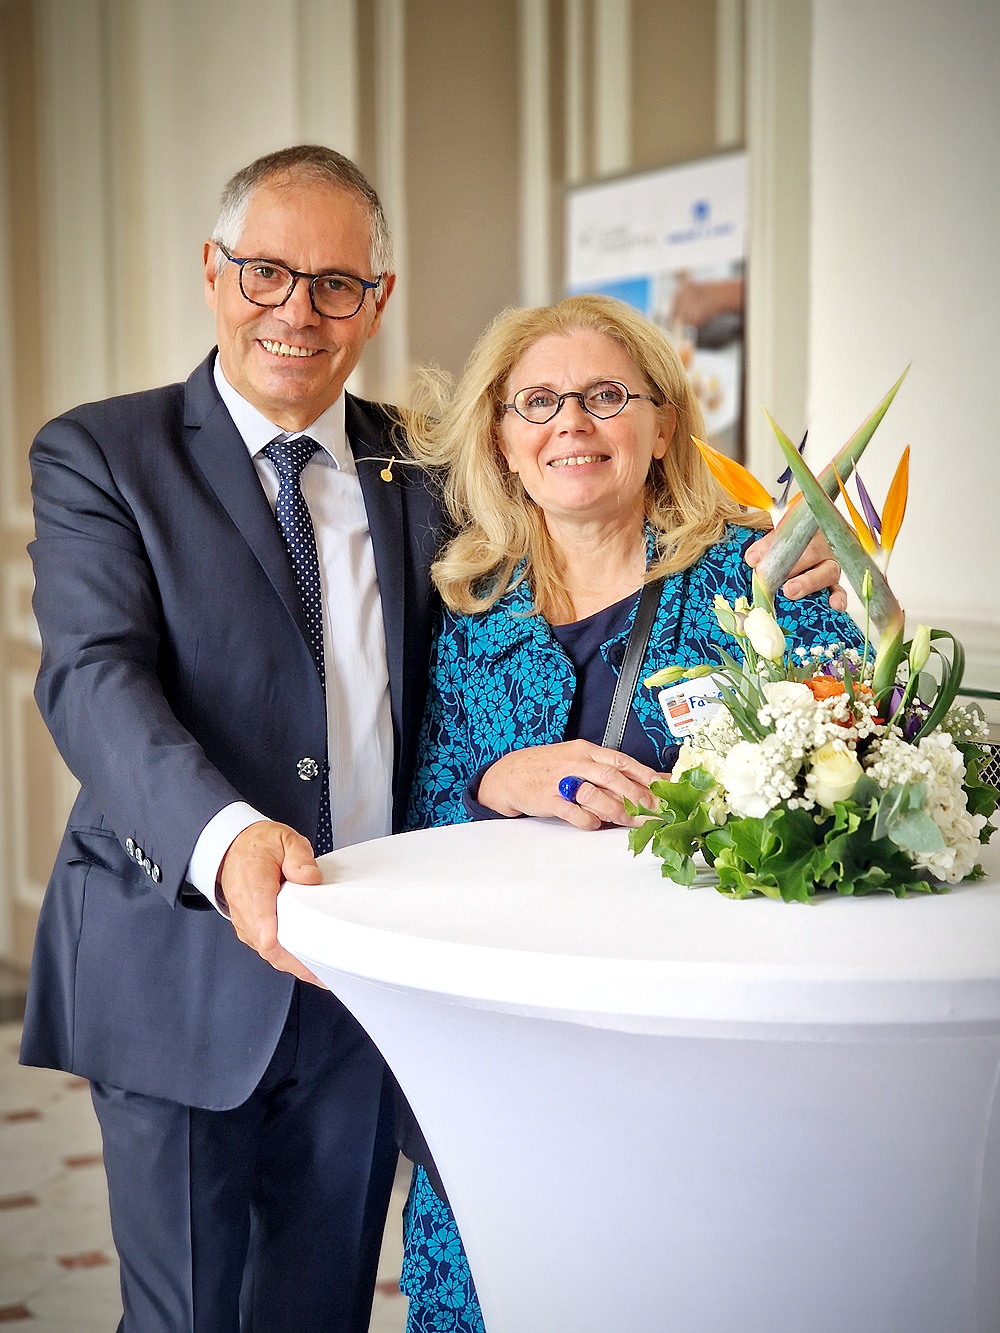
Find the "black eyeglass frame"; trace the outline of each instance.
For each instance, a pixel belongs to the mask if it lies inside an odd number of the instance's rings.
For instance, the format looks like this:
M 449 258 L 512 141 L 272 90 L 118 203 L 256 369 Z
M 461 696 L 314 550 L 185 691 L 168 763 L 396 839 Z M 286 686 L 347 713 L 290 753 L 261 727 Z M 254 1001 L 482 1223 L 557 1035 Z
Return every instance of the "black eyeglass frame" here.
M 368 291 L 376 290 L 383 282 L 385 274 L 379 274 L 375 280 L 366 280 L 356 275 L 330 270 L 317 274 L 296 271 L 283 262 L 263 256 L 240 258 L 233 256 L 224 245 L 216 241 L 216 245 L 227 261 L 238 266 L 241 295 L 250 303 L 260 308 L 275 309 L 283 305 L 291 298 L 299 279 L 308 281 L 310 303 L 314 312 L 322 318 L 338 320 L 355 317 L 363 307 Z M 284 270 L 290 275 L 291 281 L 285 296 L 278 302 L 259 302 L 248 296 L 243 283 L 244 266 L 249 263 L 265 263 Z M 323 278 L 340 277 L 362 284 L 362 293 L 356 309 L 348 315 L 329 315 L 318 308 L 315 299 L 315 283 Z
M 545 418 L 534 418 L 526 416 L 517 405 L 517 398 L 536 389 L 551 393 L 555 392 L 544 385 L 532 385 L 517 391 L 512 402 L 501 404 L 501 415 L 511 410 L 530 424 L 546 424 L 557 416 L 567 399 L 576 398 L 585 412 L 598 420 L 609 420 L 620 414 L 631 400 L 639 399 L 651 402 L 655 406 L 660 408 L 663 404 L 654 395 L 631 392 L 626 385 L 618 381 L 608 379 L 598 381 L 586 391 L 570 391 L 556 395 L 556 403 L 551 413 Z M 612 412 L 602 415 L 595 412 L 587 405 L 585 395 L 601 385 L 611 385 L 622 390 L 625 396 L 620 406 Z

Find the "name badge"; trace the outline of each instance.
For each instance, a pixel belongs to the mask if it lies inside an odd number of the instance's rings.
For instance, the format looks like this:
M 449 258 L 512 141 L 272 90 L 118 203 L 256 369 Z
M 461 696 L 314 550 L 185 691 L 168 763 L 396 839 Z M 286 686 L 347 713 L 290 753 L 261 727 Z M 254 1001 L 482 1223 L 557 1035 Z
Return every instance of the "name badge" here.
M 709 719 L 721 706 L 720 690 L 711 676 L 705 676 L 694 680 L 681 682 L 664 688 L 657 695 L 664 713 L 670 733 L 675 739 L 683 739 L 693 730 Z

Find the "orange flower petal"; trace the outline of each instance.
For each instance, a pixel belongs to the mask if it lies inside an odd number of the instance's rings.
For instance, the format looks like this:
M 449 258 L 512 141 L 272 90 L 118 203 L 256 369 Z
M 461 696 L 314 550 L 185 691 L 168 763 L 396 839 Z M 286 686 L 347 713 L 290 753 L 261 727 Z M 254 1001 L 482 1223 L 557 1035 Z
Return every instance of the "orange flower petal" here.
M 817 700 L 833 697 L 845 693 L 845 686 L 843 681 L 834 677 L 824 676 L 810 678 L 804 682 Z
M 736 461 L 724 455 L 693 435 L 693 441 L 712 473 L 726 492 L 740 504 L 769 512 L 774 502 L 772 497 L 749 471 Z
M 849 496 L 838 473 L 836 477 L 840 492 L 845 502 L 860 542 L 864 550 L 869 556 L 874 555 L 877 549 L 877 542 L 866 521 L 854 505 Z
M 888 492 L 883 511 L 882 522 L 882 547 L 887 552 L 891 550 L 900 529 L 905 512 L 908 495 L 908 465 L 910 448 L 906 445 Z

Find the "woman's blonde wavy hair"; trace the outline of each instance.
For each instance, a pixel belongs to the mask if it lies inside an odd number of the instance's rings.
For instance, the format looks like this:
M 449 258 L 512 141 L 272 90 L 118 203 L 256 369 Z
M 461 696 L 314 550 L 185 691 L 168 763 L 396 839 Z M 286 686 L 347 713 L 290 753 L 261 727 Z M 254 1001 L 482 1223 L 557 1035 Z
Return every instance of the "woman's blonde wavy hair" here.
M 460 614 L 484 611 L 508 590 L 523 559 L 536 606 L 551 618 L 570 609 L 563 587 L 561 559 L 549 536 L 543 513 L 508 467 L 499 445 L 502 413 L 512 369 L 531 346 L 544 337 L 588 330 L 606 335 L 621 345 L 656 398 L 670 441 L 663 460 L 653 459 L 646 482 L 645 517 L 655 536 L 655 550 L 647 571 L 647 580 L 687 568 L 721 536 L 728 521 L 756 527 L 770 526 L 766 515 L 741 510 L 718 486 L 690 438 L 705 436 L 702 413 L 678 355 L 659 329 L 626 304 L 600 295 L 578 295 L 546 307 L 504 310 L 481 335 L 456 385 L 439 370 L 423 371 L 416 381 L 411 407 L 402 413 L 414 458 L 441 471 L 445 503 L 457 530 L 431 569 L 445 604 Z

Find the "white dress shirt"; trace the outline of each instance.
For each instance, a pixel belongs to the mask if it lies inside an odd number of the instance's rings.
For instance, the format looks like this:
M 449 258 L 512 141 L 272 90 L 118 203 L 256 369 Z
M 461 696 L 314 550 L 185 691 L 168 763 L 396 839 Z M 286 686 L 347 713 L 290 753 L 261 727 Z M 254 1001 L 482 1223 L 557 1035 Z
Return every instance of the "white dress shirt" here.
M 276 469 L 262 451 L 271 441 L 306 434 L 321 446 L 301 474 L 301 488 L 313 521 L 322 590 L 330 797 L 334 847 L 342 847 L 391 832 L 393 744 L 383 617 L 367 515 L 346 431 L 343 395 L 304 431 L 288 434 L 272 423 L 225 381 L 217 356 L 214 371 L 216 385 L 250 454 L 273 511 L 279 484 Z M 223 856 L 236 835 L 253 822 L 271 817 L 240 801 L 224 808 L 208 823 L 197 840 L 188 868 L 190 881 L 217 906 L 216 879 Z

